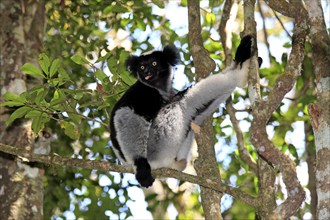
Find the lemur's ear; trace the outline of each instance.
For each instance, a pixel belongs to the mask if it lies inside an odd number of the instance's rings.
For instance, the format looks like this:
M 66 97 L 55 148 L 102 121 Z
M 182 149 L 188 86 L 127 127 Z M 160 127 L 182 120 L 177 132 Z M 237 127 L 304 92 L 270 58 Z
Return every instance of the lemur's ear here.
M 140 57 L 138 57 L 134 55 L 130 55 L 132 56 L 128 57 L 128 59 L 127 59 L 125 64 L 126 64 L 127 69 L 132 75 L 137 76 L 137 72 L 136 71 L 138 67 L 138 62 L 139 64 L 138 59 Z
M 172 66 L 174 66 L 180 63 L 180 57 L 179 52 L 177 48 L 171 45 L 166 45 L 163 50 L 163 55 L 167 62 Z

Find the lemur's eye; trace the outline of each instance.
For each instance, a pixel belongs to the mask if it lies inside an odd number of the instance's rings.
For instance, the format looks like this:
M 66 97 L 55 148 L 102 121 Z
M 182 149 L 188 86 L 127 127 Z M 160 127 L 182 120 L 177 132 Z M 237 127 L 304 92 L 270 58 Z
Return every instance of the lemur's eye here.
M 146 68 L 143 66 L 139 67 L 143 70 Z
M 156 66 L 157 64 L 156 60 L 155 62 L 154 60 L 152 63 L 153 66 Z

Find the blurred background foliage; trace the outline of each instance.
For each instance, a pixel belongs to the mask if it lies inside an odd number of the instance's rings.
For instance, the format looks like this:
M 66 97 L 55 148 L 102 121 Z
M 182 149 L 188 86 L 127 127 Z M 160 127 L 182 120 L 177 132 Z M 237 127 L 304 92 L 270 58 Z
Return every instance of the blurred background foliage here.
M 106 160 L 116 163 L 109 138 L 109 116 L 112 107 L 121 95 L 136 80 L 125 70 L 124 63 L 130 53 L 138 54 L 155 49 L 160 49 L 167 44 L 174 44 L 180 51 L 182 65 L 177 66 L 175 81 L 178 90 L 194 82 L 194 68 L 188 45 L 186 0 L 178 1 L 143 0 L 136 1 L 68 0 L 46 1 L 46 35 L 44 41 L 44 52 L 40 56 L 39 63 L 43 71 L 44 84 L 31 89 L 24 96 L 30 98 L 23 101 L 24 105 L 32 108 L 41 114 L 46 113 L 43 120 L 35 123 L 34 130 L 38 131 L 45 126 L 50 127 L 55 138 L 52 144 L 52 152 L 66 157 L 81 158 L 91 160 Z M 151 190 L 145 190 L 145 196 L 131 174 L 122 174 L 66 167 L 51 167 L 46 167 L 44 207 L 45 219 L 69 219 L 76 218 L 93 219 L 160 218 L 195 219 L 203 217 L 199 194 L 199 187 L 172 179 L 158 181 Z M 315 101 L 310 44 L 307 41 L 302 76 L 298 79 L 295 89 L 288 94 L 281 106 L 273 115 L 267 128 L 270 138 L 283 152 L 295 160 L 300 180 L 309 193 L 307 170 L 315 149 L 306 105 Z M 259 54 L 265 60 L 260 72 L 262 94 L 265 98 L 276 79 L 284 70 L 292 36 L 292 20 L 271 10 L 263 1 L 259 1 L 256 8 Z M 253 195 L 258 191 L 258 178 L 240 158 L 236 145 L 236 137 L 225 108 L 221 108 L 214 116 L 214 129 L 217 142 L 215 148 L 223 181 L 233 186 L 239 186 L 245 191 Z M 201 1 L 202 35 L 205 47 L 218 65 L 216 73 L 225 67 L 223 46 L 221 45 L 218 29 L 222 16 L 224 1 Z M 254 209 L 227 195 L 222 198 L 223 219 L 255 219 Z M 241 89 L 232 96 L 236 114 L 243 131 L 247 133 L 251 120 L 247 92 Z M 243 3 L 239 1 L 231 23 L 233 52 L 239 44 L 239 34 L 243 28 Z M 307 192 L 307 199 L 296 216 L 300 218 L 310 216 L 310 194 Z M 278 202 L 287 195 L 280 176 L 278 176 Z M 245 133 L 244 138 L 251 156 L 256 159 L 256 153 L 249 141 L 249 135 Z M 25 66 L 25 73 L 35 75 L 32 66 Z M 39 113 L 35 113 L 31 118 L 35 119 Z

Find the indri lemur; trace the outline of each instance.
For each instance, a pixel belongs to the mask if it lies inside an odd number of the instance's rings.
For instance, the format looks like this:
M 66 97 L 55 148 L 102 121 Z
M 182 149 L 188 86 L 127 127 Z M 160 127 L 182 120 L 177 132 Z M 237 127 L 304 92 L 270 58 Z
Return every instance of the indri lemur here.
M 184 91 L 174 94 L 172 87 L 172 69 L 179 61 L 179 54 L 176 48 L 166 45 L 162 51 L 155 51 L 151 53 L 139 56 L 130 56 L 127 61 L 127 68 L 138 79 L 136 83 L 132 85 L 116 104 L 112 110 L 110 126 L 111 130 L 111 138 L 115 153 L 121 162 L 134 165 L 137 181 L 144 187 L 150 187 L 154 180 L 151 174 L 151 170 L 163 167 L 167 167 L 181 170 L 185 168 L 192 144 L 194 136 L 191 126 L 192 122 L 200 126 L 204 119 L 212 114 L 218 107 L 220 103 L 226 100 L 236 87 L 243 87 L 247 84 L 248 70 L 253 51 L 255 41 L 251 36 L 247 36 L 242 39 L 236 52 L 235 59 L 231 66 L 225 69 L 222 73 L 209 76 Z

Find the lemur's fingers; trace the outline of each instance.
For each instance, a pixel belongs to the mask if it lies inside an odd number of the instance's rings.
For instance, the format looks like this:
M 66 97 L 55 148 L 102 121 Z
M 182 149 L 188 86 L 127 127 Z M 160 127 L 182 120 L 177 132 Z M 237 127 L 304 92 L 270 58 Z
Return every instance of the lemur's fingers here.
M 259 69 L 261 67 L 263 60 L 261 57 L 258 57 L 258 59 Z

